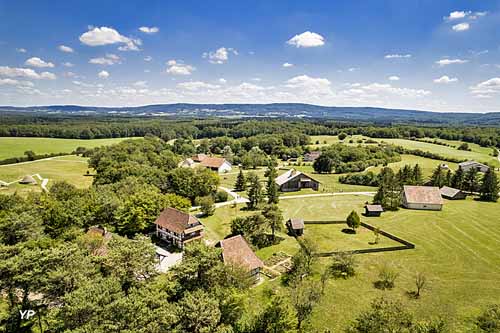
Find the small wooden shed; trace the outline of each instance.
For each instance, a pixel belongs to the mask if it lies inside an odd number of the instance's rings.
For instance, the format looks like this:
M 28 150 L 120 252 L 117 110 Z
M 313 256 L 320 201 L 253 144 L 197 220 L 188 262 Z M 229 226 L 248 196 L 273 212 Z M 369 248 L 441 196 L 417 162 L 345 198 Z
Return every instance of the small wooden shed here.
M 368 204 L 366 205 L 365 206 L 365 216 L 376 217 L 380 216 L 383 211 L 384 211 L 382 206 L 378 204 L 371 204 L 373 205 Z
M 300 218 L 292 218 L 288 220 L 286 224 L 290 232 L 291 233 L 297 236 L 301 236 L 303 234 L 304 228 L 304 220 Z

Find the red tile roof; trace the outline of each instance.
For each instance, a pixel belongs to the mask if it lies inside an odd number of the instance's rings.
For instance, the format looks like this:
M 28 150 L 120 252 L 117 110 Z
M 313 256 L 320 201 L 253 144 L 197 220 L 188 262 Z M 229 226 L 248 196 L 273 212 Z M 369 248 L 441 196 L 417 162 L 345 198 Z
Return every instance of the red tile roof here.
M 193 161 L 198 162 L 200 162 L 207 158 L 207 155 L 202 153 L 203 154 L 198 154 L 194 155 L 191 157 Z
M 203 166 L 213 168 L 218 168 L 226 161 L 224 158 L 212 157 L 206 157 L 206 158 L 202 160 L 200 164 Z
M 235 264 L 241 266 L 246 269 L 251 270 L 263 267 L 263 262 L 257 257 L 243 237 L 241 235 L 237 235 L 224 240 L 220 241 L 221 247 L 223 250 L 223 259 L 226 264 Z
M 180 234 L 185 230 L 192 227 L 193 224 L 201 223 L 197 218 L 186 213 L 170 207 L 163 210 L 158 218 L 156 219 L 155 224 L 160 226 L 166 229 Z

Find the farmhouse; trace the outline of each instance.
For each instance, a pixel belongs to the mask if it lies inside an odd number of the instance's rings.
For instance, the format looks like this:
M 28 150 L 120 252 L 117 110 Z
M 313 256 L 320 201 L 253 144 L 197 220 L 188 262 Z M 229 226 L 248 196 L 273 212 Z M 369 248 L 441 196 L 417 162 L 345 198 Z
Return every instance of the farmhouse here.
M 223 173 L 231 171 L 232 167 L 230 163 L 225 159 L 224 158 L 212 157 L 207 157 L 201 161 L 200 165 L 202 166 L 218 172 L 219 173 Z
M 303 159 L 304 162 L 313 162 L 321 155 L 321 151 L 315 151 L 311 152 L 304 154 Z
M 220 245 L 223 251 L 223 260 L 226 265 L 236 265 L 248 271 L 251 277 L 257 280 L 259 277 L 260 272 L 263 267 L 263 262 L 257 257 L 243 237 L 241 235 L 237 235 L 220 241 Z
M 25 175 L 19 182 L 19 184 L 25 184 L 36 185 L 37 183 L 35 179 L 31 176 L 29 175 Z
M 467 161 L 459 164 L 459 168 L 463 170 L 462 171 L 466 172 L 473 168 L 477 169 L 479 172 L 483 172 L 484 173 L 488 171 L 489 169 L 490 168 L 486 165 L 475 161 Z
M 156 226 L 156 235 L 160 238 L 178 247 L 183 248 L 186 243 L 202 238 L 204 228 L 200 221 L 195 217 L 174 208 L 165 208 L 155 222 Z
M 442 210 L 443 200 L 441 196 L 441 193 L 438 187 L 426 186 L 406 186 L 406 184 L 403 188 L 403 207 L 410 209 L 429 210 Z
M 465 192 L 461 191 L 461 190 L 446 186 L 444 186 L 440 189 L 441 195 L 442 197 L 451 200 L 458 200 L 465 199 L 467 195 Z
M 304 220 L 300 218 L 290 218 L 286 223 L 287 226 L 291 234 L 298 236 L 300 236 L 303 234 L 304 228 Z
M 294 169 L 291 169 L 286 172 L 275 179 L 275 181 L 278 185 L 280 191 L 285 192 L 294 191 L 298 191 L 304 188 L 310 188 L 317 191 L 320 183 L 304 173 L 301 172 Z
M 365 204 L 365 216 L 376 217 L 380 216 L 383 211 L 383 207 L 381 205 L 375 204 L 371 205 L 367 204 L 366 206 Z

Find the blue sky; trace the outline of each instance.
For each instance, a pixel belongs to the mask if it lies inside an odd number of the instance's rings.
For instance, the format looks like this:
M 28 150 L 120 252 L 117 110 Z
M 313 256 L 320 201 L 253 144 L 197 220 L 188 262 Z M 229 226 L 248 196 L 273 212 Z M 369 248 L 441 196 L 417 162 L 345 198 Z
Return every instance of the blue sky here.
M 477 112 L 500 111 L 500 1 L 407 0 L 321 1 L 77 1 L 0 1 L 0 105 L 82 104 L 87 105 L 117 106 L 183 102 L 202 103 L 245 103 L 302 102 L 323 105 L 354 106 L 374 106 L 442 111 Z

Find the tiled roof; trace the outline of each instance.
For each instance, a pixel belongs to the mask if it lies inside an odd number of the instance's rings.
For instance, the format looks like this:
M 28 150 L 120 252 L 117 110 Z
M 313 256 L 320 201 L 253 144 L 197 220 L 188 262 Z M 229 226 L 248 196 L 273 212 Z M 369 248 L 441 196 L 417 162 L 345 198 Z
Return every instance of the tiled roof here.
M 200 164 L 203 166 L 213 168 L 218 168 L 223 165 L 226 161 L 224 158 L 212 157 L 206 157 L 206 158 L 202 160 Z
M 308 178 L 316 182 L 313 178 L 301 172 L 294 169 L 291 169 L 286 172 L 282 174 L 275 179 L 275 182 L 280 186 L 291 180 L 301 175 Z
M 443 200 L 441 196 L 441 193 L 438 187 L 424 186 L 404 186 L 404 194 L 407 202 L 417 204 L 443 204 Z
M 243 237 L 241 235 L 237 235 L 224 240 L 220 241 L 221 247 L 223 251 L 223 259 L 226 264 L 235 264 L 241 266 L 246 269 L 251 270 L 255 269 L 259 267 L 262 268 L 264 263 L 257 257 Z
M 204 160 L 206 157 L 207 159 L 207 155 L 202 153 L 203 154 L 197 154 L 192 156 L 192 160 L 196 162 L 200 162 Z
M 440 190 L 441 194 L 444 196 L 450 197 L 454 197 L 456 195 L 461 192 L 461 190 L 453 188 L 447 186 L 443 186 Z
M 383 207 L 380 205 L 367 205 L 364 207 L 368 210 L 366 211 L 373 212 L 383 212 Z
M 186 213 L 170 207 L 163 210 L 158 218 L 156 219 L 155 224 L 167 229 L 167 230 L 175 232 L 180 234 L 185 230 L 189 228 L 194 224 L 200 223 L 197 218 Z

